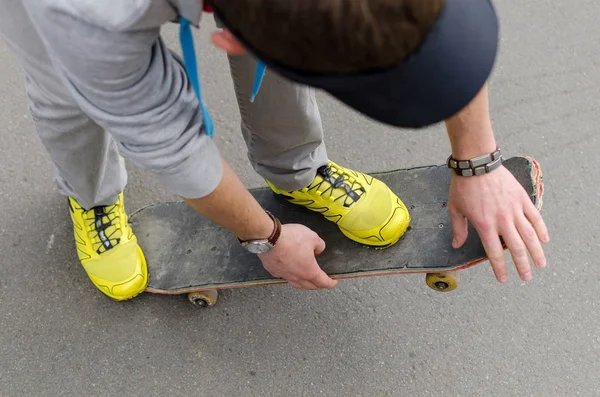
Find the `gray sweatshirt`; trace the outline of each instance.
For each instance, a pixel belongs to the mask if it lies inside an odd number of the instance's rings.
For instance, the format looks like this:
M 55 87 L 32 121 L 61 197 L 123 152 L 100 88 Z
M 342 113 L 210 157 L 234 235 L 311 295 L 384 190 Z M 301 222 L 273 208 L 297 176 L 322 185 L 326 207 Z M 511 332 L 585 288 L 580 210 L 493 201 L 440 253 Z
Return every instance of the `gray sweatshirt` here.
M 196 96 L 188 81 L 182 61 L 169 51 L 160 36 L 160 28 L 163 24 L 177 20 L 181 14 L 194 25 L 199 24 L 202 13 L 202 0 L 22 0 L 47 48 L 56 69 L 81 109 L 115 138 L 124 154 L 135 164 L 155 173 L 164 185 L 175 193 L 188 198 L 197 198 L 209 194 L 218 184 L 222 176 L 222 164 L 216 145 L 204 131 L 202 116 Z

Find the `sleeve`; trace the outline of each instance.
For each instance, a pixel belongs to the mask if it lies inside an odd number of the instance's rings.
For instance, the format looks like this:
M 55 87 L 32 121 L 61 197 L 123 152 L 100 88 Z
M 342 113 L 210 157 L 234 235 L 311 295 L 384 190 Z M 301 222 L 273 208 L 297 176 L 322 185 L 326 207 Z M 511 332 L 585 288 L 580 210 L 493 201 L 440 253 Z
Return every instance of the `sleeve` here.
M 205 133 L 200 106 L 186 75 L 182 61 L 170 51 L 160 37 L 160 19 L 155 15 L 148 16 L 143 23 L 134 23 L 142 20 L 141 14 L 162 11 L 152 6 L 140 7 L 144 2 L 138 1 L 136 9 L 114 10 L 108 9 L 82 15 L 80 10 L 60 5 L 66 1 L 35 0 L 30 3 L 30 14 L 57 70 L 82 111 L 103 128 L 117 141 L 123 153 L 134 164 L 154 173 L 170 191 L 187 198 L 200 198 L 212 192 L 220 182 L 222 175 L 221 157 L 213 140 Z M 109 2 L 93 1 L 99 7 L 109 7 Z M 109 19 L 116 14 L 118 24 Z M 155 22 L 149 26 L 148 20 Z

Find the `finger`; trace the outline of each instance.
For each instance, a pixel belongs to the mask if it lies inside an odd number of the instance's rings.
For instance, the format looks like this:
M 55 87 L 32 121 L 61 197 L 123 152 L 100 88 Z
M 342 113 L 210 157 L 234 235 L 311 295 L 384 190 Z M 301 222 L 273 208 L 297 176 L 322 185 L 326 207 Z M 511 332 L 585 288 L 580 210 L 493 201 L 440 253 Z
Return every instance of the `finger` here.
M 546 265 L 546 260 L 543 249 L 537 234 L 533 226 L 529 223 L 527 219 L 521 216 L 517 221 L 516 225 L 518 232 L 525 244 L 536 267 L 539 268 L 544 268 Z
M 550 239 L 548 230 L 540 212 L 531 201 L 527 198 L 529 202 L 525 207 L 524 211 L 526 216 L 536 232 L 539 239 L 540 240 L 545 243 L 549 242 Z
M 297 280 L 293 281 L 288 281 L 289 284 L 293 287 L 297 289 L 304 290 L 314 290 L 319 289 L 313 283 L 308 280 Z
M 504 254 L 504 249 L 500 241 L 500 239 L 496 231 L 484 233 L 479 232 L 481 239 L 483 245 L 497 280 L 502 283 L 507 282 L 507 272 Z
M 315 243 L 316 245 L 314 251 L 315 255 L 319 255 L 320 254 L 325 250 L 326 246 L 325 241 L 322 239 L 317 235 L 316 236 Z
M 295 282 L 296 281 L 287 280 L 289 285 L 296 289 L 302 289 L 299 283 Z
M 211 38 L 214 45 L 219 48 L 225 51 L 231 55 L 241 55 L 246 53 L 246 50 L 232 34 L 229 31 L 225 30 L 223 31 L 219 31 L 211 33 Z
M 521 236 L 514 225 L 506 226 L 502 232 L 503 237 L 509 250 L 518 272 L 522 280 L 527 281 L 531 280 L 532 276 L 530 262 L 527 253 L 527 248 Z
M 462 215 L 458 210 L 454 209 L 454 207 L 450 207 L 449 212 L 451 219 L 452 228 L 453 232 L 453 240 L 452 245 L 454 248 L 458 248 L 462 246 L 465 242 L 467 238 L 468 234 L 468 223 L 467 218 Z
M 335 288 L 338 282 L 337 280 L 334 280 L 328 276 L 325 272 L 321 270 L 318 274 L 317 276 L 310 280 L 313 284 L 320 288 L 326 289 L 330 289 Z

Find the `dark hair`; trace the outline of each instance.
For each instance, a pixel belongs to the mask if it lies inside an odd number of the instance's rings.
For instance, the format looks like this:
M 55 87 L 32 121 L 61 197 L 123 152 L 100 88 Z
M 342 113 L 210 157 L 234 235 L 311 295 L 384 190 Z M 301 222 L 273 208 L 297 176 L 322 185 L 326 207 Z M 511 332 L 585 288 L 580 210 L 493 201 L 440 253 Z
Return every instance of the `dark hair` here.
M 233 30 L 237 34 L 252 47 L 278 63 L 301 71 L 319 73 L 348 73 L 382 69 L 398 64 L 418 48 L 427 36 L 438 17 L 446 0 L 210 0 L 215 9 Z

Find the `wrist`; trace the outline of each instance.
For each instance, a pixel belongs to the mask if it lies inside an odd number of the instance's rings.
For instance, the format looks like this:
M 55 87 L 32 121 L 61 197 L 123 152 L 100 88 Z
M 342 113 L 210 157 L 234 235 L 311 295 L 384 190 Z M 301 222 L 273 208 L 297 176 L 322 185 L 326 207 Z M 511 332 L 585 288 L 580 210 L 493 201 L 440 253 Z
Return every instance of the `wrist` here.
M 280 222 L 274 215 L 267 211 L 265 211 L 266 215 L 269 217 L 271 225 L 271 231 L 267 237 L 255 238 L 249 238 L 245 239 L 237 237 L 239 241 L 244 248 L 250 252 L 256 254 L 264 254 L 270 252 L 275 246 L 281 234 L 282 230 L 282 226 Z
M 456 159 L 471 159 L 494 152 L 498 146 L 491 125 L 478 128 L 471 125 L 461 125 L 463 126 L 452 125 L 452 127 L 447 129 L 450 141 L 452 157 Z
M 452 143 L 452 158 L 460 160 L 466 160 L 475 158 L 492 153 L 497 150 L 498 147 L 492 133 L 481 133 L 481 139 L 478 137 L 474 137 L 470 140 L 464 142 L 459 140 Z
M 274 221 L 267 211 L 262 210 L 258 212 L 255 216 L 251 216 L 254 220 L 248 227 L 241 231 L 236 233 L 236 237 L 241 241 L 256 240 L 263 239 L 267 239 L 273 233 L 274 227 Z

